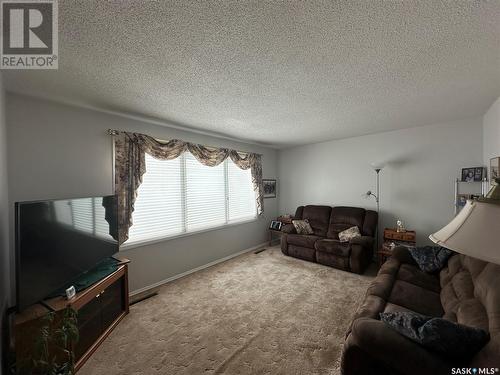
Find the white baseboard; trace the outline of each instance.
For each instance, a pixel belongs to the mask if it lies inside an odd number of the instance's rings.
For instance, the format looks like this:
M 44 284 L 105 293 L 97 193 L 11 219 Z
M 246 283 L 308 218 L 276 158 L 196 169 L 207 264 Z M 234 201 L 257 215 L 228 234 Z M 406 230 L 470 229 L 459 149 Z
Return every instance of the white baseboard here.
M 255 246 L 243 250 L 225 257 L 216 260 L 203 265 L 184 272 L 173 276 L 148 286 L 135 290 L 128 295 L 131 297 L 133 297 L 159 287 L 163 285 L 183 277 L 193 273 L 215 265 L 236 257 L 245 253 L 257 250 L 264 247 L 268 246 L 267 242 Z

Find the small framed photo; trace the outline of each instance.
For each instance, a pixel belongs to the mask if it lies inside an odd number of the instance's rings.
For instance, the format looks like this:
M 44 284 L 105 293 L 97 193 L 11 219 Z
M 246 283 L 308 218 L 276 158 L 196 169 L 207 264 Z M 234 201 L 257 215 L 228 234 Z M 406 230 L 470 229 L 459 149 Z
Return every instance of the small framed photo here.
M 499 178 L 500 176 L 500 157 L 498 157 L 490 159 L 490 181 L 491 185 L 496 185 L 496 183 L 495 179 Z
M 475 171 L 474 181 L 483 181 L 486 177 L 486 169 L 483 167 L 477 167 L 476 166 Z
M 463 168 L 462 171 L 462 181 L 465 182 L 478 182 L 483 181 L 483 180 L 486 176 L 486 172 L 484 167 L 474 167 L 472 168 Z
M 269 229 L 274 230 L 280 231 L 282 227 L 283 223 L 279 221 L 273 220 L 272 220 L 270 224 Z
M 475 168 L 463 168 L 462 171 L 462 181 L 465 182 L 474 182 Z
M 274 179 L 263 179 L 264 191 L 264 198 L 276 198 L 276 180 Z

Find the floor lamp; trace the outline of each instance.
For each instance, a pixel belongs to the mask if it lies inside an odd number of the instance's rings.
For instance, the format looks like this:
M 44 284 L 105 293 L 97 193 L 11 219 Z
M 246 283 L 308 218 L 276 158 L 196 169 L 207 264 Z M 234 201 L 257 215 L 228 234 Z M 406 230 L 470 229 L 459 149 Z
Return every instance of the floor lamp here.
M 374 197 L 376 201 L 377 211 L 378 216 L 380 216 L 379 212 L 380 206 L 380 173 L 384 166 L 383 164 L 372 163 L 371 166 L 376 173 L 376 193 L 375 193 L 370 190 L 365 194 L 367 198 L 368 197 L 372 196 Z M 378 219 L 377 218 L 376 240 L 376 247 L 378 250 L 379 244 L 379 224 L 380 220 Z

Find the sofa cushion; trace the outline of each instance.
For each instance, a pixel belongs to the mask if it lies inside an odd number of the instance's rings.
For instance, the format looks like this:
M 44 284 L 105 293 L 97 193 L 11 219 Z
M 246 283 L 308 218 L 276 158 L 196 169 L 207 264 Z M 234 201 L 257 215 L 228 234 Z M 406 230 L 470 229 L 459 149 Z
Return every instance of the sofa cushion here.
M 288 234 L 287 237 L 287 241 L 289 245 L 301 246 L 302 247 L 310 248 L 314 249 L 315 247 L 315 242 L 319 240 L 321 237 L 313 235 Z
M 379 320 L 362 318 L 353 322 L 352 332 L 345 345 L 343 350 L 341 374 L 369 374 L 374 375 L 379 374 L 396 375 L 451 374 L 451 368 L 458 366 L 454 360 L 454 366 L 443 358 L 443 356 L 432 352 L 426 349 L 395 331 Z
M 308 205 L 304 206 L 301 219 L 307 219 L 313 230 L 315 235 L 325 237 L 328 229 L 328 225 L 332 208 L 329 206 L 324 206 Z
M 422 314 L 437 317 L 442 317 L 444 313 L 441 303 L 439 293 L 434 292 L 407 282 L 400 280 L 396 280 L 389 297 L 388 302 L 396 304 Z
M 319 239 L 315 244 L 315 250 L 327 253 L 344 257 L 348 257 L 350 252 L 350 246 L 348 242 L 340 242 L 339 240 L 331 239 Z
M 426 316 L 413 312 L 380 313 L 380 317 L 383 322 L 404 336 L 433 351 L 438 352 L 450 358 L 462 359 L 466 358 L 471 359 L 473 355 L 481 349 L 489 340 L 489 334 L 484 330 L 454 323 L 444 319 Z
M 488 316 L 484 307 L 477 299 L 473 298 L 461 302 L 457 307 L 456 316 L 456 321 L 468 326 L 489 330 L 489 323 Z
M 441 287 L 440 286 L 439 278 L 434 275 L 429 274 L 422 271 L 416 266 L 408 264 L 402 264 L 399 268 L 396 278 L 399 280 L 405 281 L 409 283 L 440 294 Z
M 340 206 L 338 207 L 334 207 L 331 211 L 331 216 L 329 221 L 328 230 L 326 237 L 336 239 L 338 239 L 338 233 L 350 228 L 356 225 L 360 231 L 363 227 L 366 209 L 354 207 L 344 207 Z

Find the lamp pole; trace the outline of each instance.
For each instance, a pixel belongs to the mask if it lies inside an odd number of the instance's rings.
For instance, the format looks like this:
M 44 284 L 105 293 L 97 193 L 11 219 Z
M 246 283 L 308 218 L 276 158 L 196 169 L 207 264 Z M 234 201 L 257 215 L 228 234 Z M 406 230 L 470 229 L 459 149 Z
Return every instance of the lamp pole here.
M 377 214 L 378 214 L 377 218 L 376 239 L 376 250 L 378 250 L 379 246 L 379 222 L 380 222 L 379 218 L 380 214 L 379 215 L 380 205 L 380 171 L 383 169 L 379 167 L 374 168 L 377 176 L 377 191 L 376 196 Z
M 377 213 L 379 213 L 379 203 L 380 191 L 380 171 L 383 169 L 381 168 L 375 168 L 375 169 L 377 176 L 377 188 L 376 199 L 377 209 Z
M 379 220 L 380 212 L 380 173 L 384 166 L 383 164 L 378 164 L 372 163 L 371 166 L 376 173 L 377 174 L 376 181 L 376 193 L 371 192 L 373 191 L 369 191 L 364 195 L 367 197 L 373 196 L 374 197 L 376 201 L 377 213 L 377 217 L 376 240 L 376 251 L 378 250 L 379 244 L 379 228 L 380 218 Z

